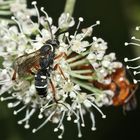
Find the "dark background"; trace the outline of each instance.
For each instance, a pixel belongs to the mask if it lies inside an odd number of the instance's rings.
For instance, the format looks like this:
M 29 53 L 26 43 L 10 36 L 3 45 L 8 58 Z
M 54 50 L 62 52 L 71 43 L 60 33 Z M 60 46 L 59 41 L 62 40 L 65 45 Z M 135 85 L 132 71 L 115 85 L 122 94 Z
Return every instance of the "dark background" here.
M 124 63 L 122 58 L 126 57 L 133 58 L 135 55 L 135 47 L 125 47 L 123 42 L 130 41 L 130 37 L 134 34 L 133 29 L 134 31 L 135 26 L 140 25 L 140 1 L 136 0 L 77 0 L 75 8 L 74 15 L 73 15 L 76 20 L 80 17 L 83 17 L 85 20 L 82 26 L 87 27 L 90 25 L 94 24 L 97 20 L 101 20 L 101 25 L 95 28 L 94 29 L 94 36 L 101 37 L 107 42 L 109 47 L 108 52 L 115 52 L 118 60 Z M 107 119 L 102 119 L 99 113 L 95 111 L 96 123 L 97 131 L 93 132 L 89 129 L 91 128 L 90 123 L 90 119 L 86 115 L 86 127 L 82 129 L 83 136 L 80 140 L 117 140 L 140 139 L 140 94 L 138 90 L 136 94 L 138 105 L 136 109 L 126 113 L 126 115 L 123 114 L 122 107 L 102 107 L 103 112 L 107 115 Z M 21 126 L 17 125 L 17 119 L 24 117 L 22 113 L 20 116 L 13 116 L 13 110 L 7 108 L 7 103 L 0 103 L 0 140 L 45 140 L 57 140 L 57 135 L 53 131 L 53 127 L 50 123 L 44 127 L 39 131 L 35 134 L 31 134 L 31 130 L 26 130 Z M 46 10 L 49 15 L 54 19 L 55 23 L 62 12 L 65 4 L 65 0 L 38 0 L 38 7 L 44 6 Z M 80 138 L 77 138 L 77 128 L 74 124 L 66 122 L 65 126 L 66 130 L 63 139 L 75 140 Z M 35 126 L 39 123 L 35 118 L 31 123 Z M 30 7 L 31 0 L 28 0 L 28 6 Z

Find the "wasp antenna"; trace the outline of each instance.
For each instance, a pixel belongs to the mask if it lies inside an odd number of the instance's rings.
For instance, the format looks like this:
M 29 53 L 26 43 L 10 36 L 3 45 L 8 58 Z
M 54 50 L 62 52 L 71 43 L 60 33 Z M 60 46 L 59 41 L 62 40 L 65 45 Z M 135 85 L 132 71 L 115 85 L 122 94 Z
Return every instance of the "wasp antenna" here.
M 48 26 L 51 36 L 52 41 L 54 38 L 53 39 L 53 35 L 52 31 L 51 26 L 48 20 L 46 20 L 48 25 Z

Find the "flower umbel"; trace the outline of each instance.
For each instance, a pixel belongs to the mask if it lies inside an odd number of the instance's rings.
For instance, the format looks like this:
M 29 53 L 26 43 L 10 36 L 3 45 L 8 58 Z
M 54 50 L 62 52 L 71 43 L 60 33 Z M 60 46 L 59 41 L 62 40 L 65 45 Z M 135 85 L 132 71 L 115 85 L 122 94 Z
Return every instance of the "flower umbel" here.
M 80 31 L 79 27 L 84 20 L 81 16 L 75 30 L 73 34 L 69 33 L 67 29 L 74 26 L 75 23 L 74 18 L 67 13 L 62 13 L 58 21 L 58 27 L 54 25 L 51 17 L 49 17 L 42 6 L 41 10 L 44 16 L 41 16 L 35 2 L 32 2 L 34 9 L 26 9 L 25 5 L 19 7 L 18 11 L 14 11 L 13 7 L 19 4 L 17 2 L 11 5 L 11 10 L 14 16 L 11 19 L 16 23 L 10 27 L 8 24 L 0 24 L 0 42 L 1 48 L 0 55 L 3 59 L 2 63 L 3 67 L 0 71 L 0 80 L 1 90 L 0 88 L 1 101 L 9 100 L 8 107 L 10 108 L 14 108 L 14 114 L 16 115 L 22 111 L 25 111 L 25 117 L 17 122 L 19 124 L 23 124 L 27 130 L 30 126 L 29 122 L 34 113 L 39 111 L 38 118 L 42 120 L 42 124 L 32 130 L 33 134 L 49 122 L 49 121 L 58 125 L 54 128 L 54 132 L 61 131 L 61 132 L 58 138 L 62 138 L 65 129 L 64 120 L 66 117 L 68 121 L 73 121 L 77 124 L 78 130 L 78 137 L 82 137 L 81 128 L 86 126 L 84 115 L 88 113 L 90 116 L 92 124 L 91 129 L 96 131 L 94 115 L 92 111 L 94 108 L 102 115 L 102 119 L 106 117 L 100 109 L 104 105 L 112 105 L 112 99 L 115 93 L 109 89 L 101 89 L 96 86 L 95 81 L 104 84 L 110 84 L 111 82 L 110 75 L 116 72 L 117 69 L 122 68 L 122 64 L 120 62 L 116 62 L 115 53 L 106 54 L 107 44 L 103 39 L 94 37 L 92 37 L 92 29 L 101 23 L 98 21 L 93 25 Z M 51 68 L 47 74 L 41 79 L 47 79 L 47 91 L 46 96 L 42 98 L 38 93 L 35 84 L 36 80 L 35 76 L 41 68 L 41 64 L 35 63 L 37 60 L 40 61 L 39 52 L 48 40 L 55 40 L 56 38 L 59 44 L 54 53 L 53 65 L 47 67 L 46 69 Z M 36 15 L 38 20 L 37 22 L 32 21 L 31 15 Z M 48 43 L 47 45 L 51 47 L 51 51 L 54 51 L 54 46 Z M 88 41 L 89 36 L 93 38 L 91 42 Z M 46 87 L 40 87 L 44 89 Z

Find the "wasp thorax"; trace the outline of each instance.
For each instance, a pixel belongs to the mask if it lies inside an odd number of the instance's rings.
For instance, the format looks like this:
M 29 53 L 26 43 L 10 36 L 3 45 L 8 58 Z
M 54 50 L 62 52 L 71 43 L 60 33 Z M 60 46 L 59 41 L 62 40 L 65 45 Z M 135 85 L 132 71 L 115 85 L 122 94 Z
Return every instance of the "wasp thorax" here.
M 50 51 L 53 51 L 53 46 L 50 44 L 46 44 L 42 46 L 40 50 L 41 55 L 44 56 L 50 53 Z

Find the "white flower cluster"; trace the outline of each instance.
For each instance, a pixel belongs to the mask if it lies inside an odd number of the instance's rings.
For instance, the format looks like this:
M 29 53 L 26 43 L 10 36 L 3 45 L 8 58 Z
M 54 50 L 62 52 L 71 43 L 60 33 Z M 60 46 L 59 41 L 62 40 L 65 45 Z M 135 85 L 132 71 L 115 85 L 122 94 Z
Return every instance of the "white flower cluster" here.
M 106 55 L 107 44 L 103 39 L 99 38 L 93 37 L 93 41 L 92 45 L 90 49 L 89 56 L 88 54 L 87 58 L 91 64 L 94 68 L 96 73 L 97 78 L 97 82 L 98 81 L 102 83 L 109 84 L 110 81 L 111 83 L 110 79 L 104 78 L 106 77 L 116 70 L 117 68 L 121 68 L 122 67 L 122 63 L 114 61 L 116 60 L 115 53 L 111 53 Z
M 136 75 L 140 74 L 139 67 L 140 69 L 140 65 L 134 66 L 135 65 L 131 66 L 132 61 L 133 62 L 137 63 L 140 59 L 139 55 L 138 57 L 137 57 L 130 59 L 126 57 L 125 59 L 124 57 L 124 62 L 128 63 L 127 64 L 126 68 L 129 69 L 133 70 L 133 74 Z M 140 46 L 140 39 L 135 37 L 134 35 L 131 39 L 134 41 L 132 42 L 127 43 L 129 42 L 125 42 L 124 46 L 125 45 L 126 46 L 131 45 L 136 46 Z M 140 80 L 138 79 L 133 79 L 134 83 L 137 84 L 135 83 L 140 82 Z M 136 31 L 139 31 L 140 29 L 140 28 L 138 25 L 136 28 Z
M 111 81 L 105 77 L 111 74 L 117 69 L 122 67 L 121 63 L 116 61 L 115 54 L 113 53 L 106 55 L 107 43 L 100 38 L 93 37 L 93 41 L 89 42 L 87 38 L 91 37 L 93 27 L 100 24 L 99 20 L 93 25 L 83 30 L 79 34 L 79 28 L 82 21 L 83 23 L 83 18 L 79 17 L 79 22 L 73 35 L 70 34 L 67 29 L 75 25 L 75 20 L 67 13 L 63 13 L 58 20 L 58 27 L 53 25 L 53 21 L 44 10 L 43 6 L 41 9 L 45 16 L 40 16 L 35 0 L 32 4 L 35 8 L 31 9 L 27 9 L 25 4 L 22 4 L 18 1 L 17 1 L 10 6 L 14 16 L 11 19 L 16 23 L 11 26 L 3 22 L 0 26 L 0 55 L 3 60 L 2 63 L 3 68 L 0 69 L 0 83 L 1 87 L 0 89 L 1 101 L 9 100 L 8 107 L 11 108 L 15 108 L 14 113 L 15 115 L 25 110 L 25 117 L 18 122 L 18 124 L 23 124 L 27 130 L 30 126 L 29 121 L 34 114 L 39 111 L 38 117 L 43 122 L 40 126 L 32 130 L 33 134 L 50 121 L 57 125 L 53 132 L 62 131 L 58 137 L 58 138 L 62 138 L 64 131 L 64 119 L 67 118 L 67 121 L 73 121 L 77 124 L 78 130 L 78 137 L 82 137 L 81 126 L 85 128 L 84 116 L 87 112 L 90 116 L 92 124 L 91 129 L 95 131 L 95 122 L 94 115 L 92 111 L 93 108 L 98 110 L 104 119 L 106 117 L 99 108 L 104 105 L 111 105 L 114 94 L 112 90 L 101 90 L 93 86 L 93 81 L 109 84 Z M 46 97 L 42 98 L 37 93 L 34 82 L 35 82 L 33 75 L 29 74 L 22 76 L 17 73 L 16 80 L 11 80 L 15 71 L 13 67 L 14 60 L 20 56 L 24 55 L 26 60 L 26 55 L 33 53 L 38 50 L 44 45 L 46 41 L 53 38 L 57 38 L 59 42 L 59 48 L 55 49 L 54 70 L 50 74 L 50 78 L 53 83 L 48 83 L 48 91 Z M 36 15 L 38 20 L 36 23 L 32 19 L 32 15 Z

